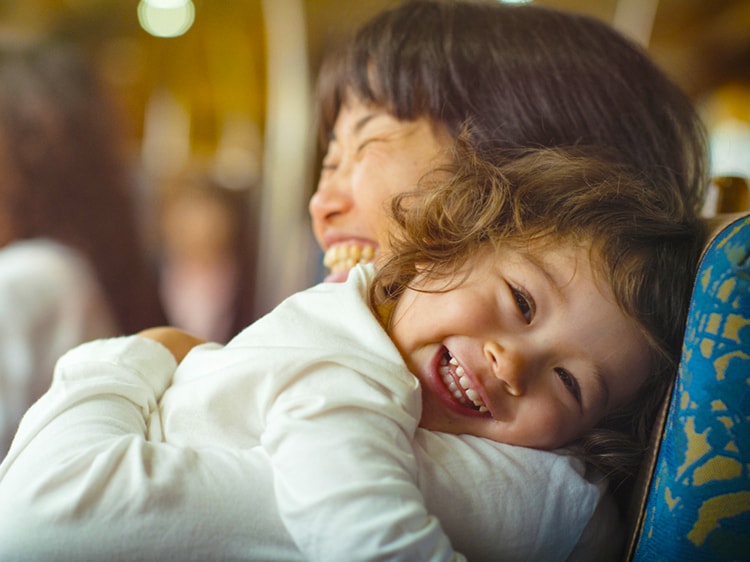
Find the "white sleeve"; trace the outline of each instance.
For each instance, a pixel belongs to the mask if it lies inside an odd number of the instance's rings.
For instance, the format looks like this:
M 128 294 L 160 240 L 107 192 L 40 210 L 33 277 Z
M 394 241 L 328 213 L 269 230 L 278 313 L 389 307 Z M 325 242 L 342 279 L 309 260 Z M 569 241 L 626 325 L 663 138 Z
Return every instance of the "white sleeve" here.
M 417 468 L 411 442 L 418 421 L 408 410 L 419 412 L 419 396 L 415 385 L 408 394 L 411 403 L 405 404 L 381 385 L 338 365 L 329 364 L 308 374 L 305 379 L 281 395 L 269 412 L 261 442 L 271 456 L 277 500 L 282 520 L 307 560 L 316 561 L 437 561 L 466 560 L 454 551 L 437 518 L 428 512 L 417 484 Z
M 174 360 L 165 347 L 146 339 L 133 336 L 84 344 L 65 355 L 58 364 L 51 389 L 26 414 L 7 458 L 0 465 L 0 560 L 163 560 L 256 559 L 285 561 L 302 560 L 270 504 L 272 480 L 267 458 L 259 447 L 251 451 L 216 449 L 193 450 L 147 440 L 152 415 L 156 415 L 157 401 L 175 370 Z

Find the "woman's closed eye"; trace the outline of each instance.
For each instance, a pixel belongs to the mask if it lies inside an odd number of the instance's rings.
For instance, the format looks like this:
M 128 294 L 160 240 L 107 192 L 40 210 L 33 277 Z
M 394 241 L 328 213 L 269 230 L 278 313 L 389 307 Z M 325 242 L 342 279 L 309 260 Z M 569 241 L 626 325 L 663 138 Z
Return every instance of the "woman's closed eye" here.
M 565 369 L 559 367 L 554 369 L 555 372 L 568 392 L 572 394 L 578 404 L 581 405 L 581 393 L 580 388 L 576 379 L 572 374 Z
M 515 301 L 516 306 L 528 325 L 531 322 L 534 316 L 535 308 L 533 298 L 520 288 L 510 286 L 511 292 Z
M 362 141 L 357 147 L 357 155 L 361 154 L 364 150 L 366 148 L 371 145 L 371 144 L 380 140 L 380 139 L 375 137 L 371 137 Z

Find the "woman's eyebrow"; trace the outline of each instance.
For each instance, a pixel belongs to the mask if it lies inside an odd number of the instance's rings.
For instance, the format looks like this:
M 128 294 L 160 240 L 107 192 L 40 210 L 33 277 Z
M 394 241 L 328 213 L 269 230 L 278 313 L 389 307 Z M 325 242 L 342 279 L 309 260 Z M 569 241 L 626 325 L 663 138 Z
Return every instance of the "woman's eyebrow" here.
M 361 132 L 364 127 L 371 121 L 376 118 L 386 115 L 383 111 L 376 111 L 375 112 L 369 113 L 358 120 L 357 120 L 352 128 L 353 133 L 357 134 Z

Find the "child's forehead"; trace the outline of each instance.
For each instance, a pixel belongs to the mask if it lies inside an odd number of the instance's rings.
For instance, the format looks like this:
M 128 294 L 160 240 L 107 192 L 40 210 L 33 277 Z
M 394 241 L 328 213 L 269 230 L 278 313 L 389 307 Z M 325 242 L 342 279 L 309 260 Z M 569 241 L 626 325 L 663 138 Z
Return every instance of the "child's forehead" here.
M 552 234 L 539 235 L 534 233 L 523 234 L 523 232 L 505 239 L 495 240 L 492 245 L 494 251 L 490 252 L 498 262 L 523 258 L 542 264 L 551 258 L 563 254 L 577 254 L 584 262 L 593 263 L 599 260 L 593 249 L 593 245 L 590 239 L 576 236 L 564 236 Z M 477 256 L 481 256 L 483 252 L 477 252 Z
M 496 242 L 486 251 L 477 251 L 467 261 L 468 268 L 478 267 L 485 263 L 491 262 L 500 273 L 504 267 L 515 267 L 521 264 L 526 264 L 543 273 L 559 268 L 562 263 L 567 263 L 572 276 L 579 269 L 591 274 L 598 287 L 606 293 L 611 292 L 612 284 L 609 278 L 603 257 L 591 240 L 575 237 L 564 238 L 544 237 L 541 238 L 512 239 Z

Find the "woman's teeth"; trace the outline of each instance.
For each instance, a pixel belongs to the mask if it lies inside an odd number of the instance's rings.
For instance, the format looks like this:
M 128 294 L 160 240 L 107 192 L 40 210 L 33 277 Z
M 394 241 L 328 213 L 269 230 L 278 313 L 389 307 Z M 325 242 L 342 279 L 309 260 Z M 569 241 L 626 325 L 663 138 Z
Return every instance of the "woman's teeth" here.
M 449 390 L 458 401 L 465 406 L 474 408 L 483 413 L 489 411 L 477 392 L 471 386 L 470 380 L 465 374 L 464 370 L 450 354 L 446 352 L 439 364 L 438 370 L 444 383 Z
M 343 244 L 337 244 L 331 247 L 326 251 L 323 263 L 329 269 L 331 273 L 336 273 L 349 270 L 359 263 L 367 263 L 373 261 L 375 254 L 375 247 L 371 245 L 364 245 L 356 243 L 345 243 Z

